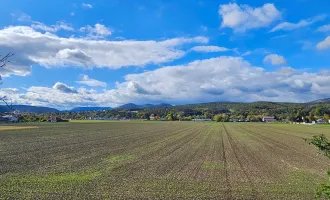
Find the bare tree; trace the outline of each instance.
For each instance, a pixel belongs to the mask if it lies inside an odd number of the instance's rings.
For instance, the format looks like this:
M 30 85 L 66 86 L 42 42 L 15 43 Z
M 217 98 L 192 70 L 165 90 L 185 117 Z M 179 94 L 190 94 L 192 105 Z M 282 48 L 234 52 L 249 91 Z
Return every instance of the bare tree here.
M 9 54 L 3 55 L 5 56 L 0 55 L 0 68 L 1 68 L 5 67 L 9 62 L 10 64 L 10 62 L 9 58 L 13 56 L 15 54 L 11 52 L 7 53 Z M 3 101 L 5 103 L 7 107 L 13 111 L 15 111 L 15 108 L 14 110 L 13 105 L 8 103 L 7 98 L 6 96 L 2 96 L 4 97 L 0 97 L 0 101 Z M 2 78 L 0 74 L 0 83 L 2 83 Z
M 15 54 L 10 52 L 4 56 L 0 55 L 0 66 L 1 68 L 7 66 L 5 65 L 11 61 L 7 60 Z

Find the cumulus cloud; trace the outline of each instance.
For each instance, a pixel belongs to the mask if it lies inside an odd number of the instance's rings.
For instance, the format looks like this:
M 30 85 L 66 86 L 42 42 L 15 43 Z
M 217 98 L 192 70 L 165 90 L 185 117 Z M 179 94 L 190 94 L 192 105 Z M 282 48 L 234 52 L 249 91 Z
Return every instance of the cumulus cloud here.
M 268 62 L 272 64 L 273 65 L 285 65 L 287 63 L 284 57 L 280 55 L 276 54 L 270 54 L 266 56 L 263 61 L 265 62 L 263 63 L 268 63 Z
M 317 22 L 325 19 L 326 17 L 326 15 L 319 15 L 312 18 L 307 19 L 299 21 L 298 23 L 283 22 L 274 27 L 270 32 L 273 32 L 281 30 L 286 31 L 288 31 L 300 28 L 309 26 Z
M 230 49 L 224 47 L 214 46 L 196 46 L 190 49 L 191 51 L 200 52 L 206 52 L 204 53 L 213 52 L 220 52 L 229 51 Z
M 106 87 L 106 83 L 95 79 L 93 79 L 89 77 L 87 76 L 89 75 L 82 75 L 81 80 L 77 81 L 77 83 L 85 85 L 92 87 Z
M 89 8 L 90 9 L 94 7 L 90 4 L 86 3 L 82 3 L 82 7 L 85 8 Z
M 73 87 L 69 87 L 69 86 L 63 83 L 59 82 L 58 82 L 54 84 L 53 89 L 55 89 L 61 92 L 66 93 L 77 93 L 77 92 Z
M 0 77 L 9 77 L 10 75 L 25 76 L 30 75 L 32 71 L 32 67 L 27 65 L 23 65 L 17 61 L 12 60 L 11 63 L 8 64 L 4 67 L 0 68 Z
M 0 91 L 6 93 L 18 93 L 18 89 L 16 88 L 1 88 Z
M 83 27 L 80 28 L 80 31 L 83 32 L 87 32 L 89 37 L 92 38 L 103 38 L 112 34 L 111 30 L 105 26 L 101 24 L 95 24 L 94 27 L 90 26 L 90 25 Z
M 330 32 L 330 24 L 326 25 L 324 25 L 318 28 L 317 31 L 320 32 Z
M 317 49 L 320 50 L 324 50 L 329 48 L 330 46 L 330 36 L 329 36 L 324 40 L 322 41 L 317 44 Z
M 47 32 L 56 32 L 61 30 L 70 31 L 74 31 L 74 29 L 71 25 L 61 21 L 60 21 L 55 24 L 57 25 L 54 25 L 48 26 L 40 22 L 33 22 L 31 26 L 33 29 L 46 31 Z
M 274 4 L 267 3 L 260 7 L 254 8 L 247 5 L 239 5 L 235 3 L 230 3 L 228 4 L 220 5 L 219 10 L 219 14 L 222 18 L 222 22 L 221 27 L 228 27 L 233 29 L 237 32 L 243 32 L 250 29 L 254 29 L 263 27 L 267 27 L 277 20 L 281 17 L 281 12 L 277 10 Z
M 312 73 L 300 72 L 288 67 L 277 69 L 273 71 L 267 71 L 264 69 L 253 65 L 240 57 L 230 57 L 225 56 L 203 60 L 197 60 L 185 65 L 169 66 L 142 73 L 126 75 L 124 81 L 116 84 L 116 88 L 98 92 L 94 90 L 89 90 L 82 88 L 75 89 L 62 83 L 56 83 L 52 88 L 36 86 L 28 88 L 26 92 L 22 93 L 7 93 L 8 98 L 12 99 L 14 103 L 40 105 L 56 107 L 69 107 L 89 105 L 116 106 L 129 102 L 142 103 L 149 102 L 153 103 L 160 102 L 166 102 L 175 104 L 182 103 L 188 103 L 218 101 L 307 101 L 326 97 L 330 91 L 329 80 L 330 82 L 330 71 L 326 70 Z M 5 92 L 0 90 L 0 94 L 4 96 Z
M 115 69 L 131 66 L 144 66 L 148 64 L 156 64 L 165 63 L 182 57 L 186 54 L 182 49 L 183 45 L 189 43 L 207 43 L 208 39 L 204 37 L 184 38 L 176 38 L 160 41 L 142 41 L 126 40 L 120 41 L 98 40 L 79 38 L 68 38 L 60 37 L 54 34 L 48 33 L 42 33 L 30 27 L 24 26 L 11 26 L 0 30 L 0 48 L 2 52 L 15 52 L 15 59 L 11 59 L 12 65 L 0 70 L 0 74 L 7 76 L 11 74 L 24 76 L 31 72 L 31 65 L 36 64 L 47 67 L 73 66 L 80 67 L 103 67 Z

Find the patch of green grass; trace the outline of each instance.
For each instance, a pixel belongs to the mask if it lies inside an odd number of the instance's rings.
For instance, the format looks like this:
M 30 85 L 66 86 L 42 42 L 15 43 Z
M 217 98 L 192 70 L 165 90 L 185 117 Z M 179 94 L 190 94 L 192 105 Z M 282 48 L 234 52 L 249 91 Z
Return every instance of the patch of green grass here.
M 113 122 L 117 122 L 119 121 L 105 120 L 71 120 L 68 122 L 73 123 L 108 123 Z
M 74 173 L 54 174 L 48 174 L 43 176 L 33 175 L 26 176 L 20 177 L 14 177 L 10 179 L 10 182 L 15 183 L 36 183 L 41 184 L 39 183 L 45 184 L 49 184 L 49 183 L 53 184 L 66 183 L 82 183 L 93 180 L 95 178 L 101 175 L 101 172 L 95 171 L 91 172 L 86 172 Z

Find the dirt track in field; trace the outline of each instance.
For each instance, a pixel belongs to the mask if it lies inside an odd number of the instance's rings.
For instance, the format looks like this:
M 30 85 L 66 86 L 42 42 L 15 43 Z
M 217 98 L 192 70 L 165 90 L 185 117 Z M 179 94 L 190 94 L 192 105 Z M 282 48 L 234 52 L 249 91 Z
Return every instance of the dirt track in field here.
M 0 190 L 5 191 L 0 194 L 0 198 L 46 199 L 50 198 L 91 199 L 156 199 L 291 199 L 313 199 L 315 187 L 318 183 L 325 180 L 325 172 L 330 163 L 326 157 L 318 156 L 314 148 L 306 144 L 302 139 L 320 133 L 328 134 L 330 129 L 326 127 L 309 127 L 294 125 L 279 125 L 223 123 L 163 122 L 158 123 L 146 122 L 127 122 L 123 123 L 76 123 L 41 125 L 39 129 L 10 130 L 0 134 Z
M 18 130 L 27 129 L 31 129 L 38 128 L 38 126 L 0 126 L 0 131 L 9 130 Z

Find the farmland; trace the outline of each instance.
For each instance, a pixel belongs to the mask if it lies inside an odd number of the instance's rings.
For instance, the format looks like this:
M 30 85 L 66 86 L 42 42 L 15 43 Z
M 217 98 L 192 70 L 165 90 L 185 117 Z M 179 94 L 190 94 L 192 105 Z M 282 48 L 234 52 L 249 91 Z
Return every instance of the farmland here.
M 314 197 L 315 189 L 319 183 L 326 181 L 325 171 L 329 168 L 329 158 L 318 156 L 316 150 L 304 142 L 302 138 L 309 138 L 313 135 L 323 133 L 330 137 L 330 126 L 311 126 L 276 124 L 165 122 L 125 122 L 95 123 L 81 122 L 83 123 L 31 124 L 35 128 L 25 129 L 23 125 L 20 129 L 0 129 L 0 199 L 46 199 L 50 198 L 73 199 L 141 199 L 145 198 L 172 199 L 189 199 L 194 198 L 209 199 L 310 199 Z

